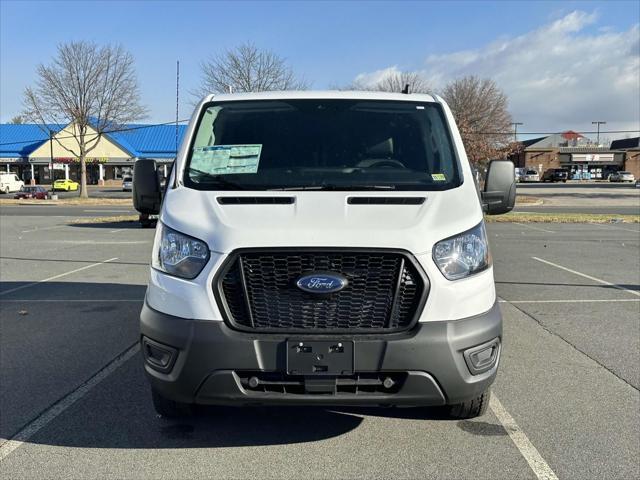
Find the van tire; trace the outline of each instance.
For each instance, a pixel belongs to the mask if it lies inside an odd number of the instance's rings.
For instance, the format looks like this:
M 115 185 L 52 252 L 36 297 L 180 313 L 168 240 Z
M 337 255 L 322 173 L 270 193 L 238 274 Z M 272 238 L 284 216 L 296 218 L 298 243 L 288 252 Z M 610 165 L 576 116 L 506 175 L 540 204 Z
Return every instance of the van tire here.
M 469 419 L 484 415 L 486 412 L 490 401 L 491 391 L 488 389 L 480 395 L 470 400 L 461 403 L 448 406 L 448 417 L 452 419 Z
M 152 387 L 151 389 L 153 405 L 156 413 L 165 418 L 174 418 L 187 417 L 192 414 L 192 406 L 189 404 L 173 401 L 164 397 Z

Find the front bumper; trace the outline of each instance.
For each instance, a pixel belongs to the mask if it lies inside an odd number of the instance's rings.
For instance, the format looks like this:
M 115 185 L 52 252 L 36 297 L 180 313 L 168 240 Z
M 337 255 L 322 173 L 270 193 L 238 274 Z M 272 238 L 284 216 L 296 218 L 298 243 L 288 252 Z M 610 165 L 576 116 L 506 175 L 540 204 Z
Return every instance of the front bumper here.
M 301 392 L 250 390 L 244 380 L 250 373 L 280 376 L 286 382 L 286 340 L 292 337 L 299 340 L 300 335 L 254 334 L 232 330 L 223 321 L 191 320 L 164 314 L 150 308 L 145 302 L 141 314 L 141 329 L 146 373 L 153 387 L 166 398 L 185 403 L 239 405 L 281 404 L 298 405 L 403 405 L 407 406 L 455 404 L 476 397 L 488 388 L 494 380 L 497 372 L 500 350 L 498 343 L 495 361 L 489 370 L 473 375 L 468 364 L 469 349 L 502 338 L 502 320 L 497 302 L 487 313 L 461 320 L 419 323 L 410 331 L 392 334 L 366 335 L 314 335 L 303 338 L 347 340 L 354 340 L 354 374 L 366 377 L 372 374 L 388 375 L 401 381 L 391 390 L 315 392 L 310 389 Z M 148 344 L 154 345 L 171 357 L 164 368 L 149 356 Z M 335 377 L 326 379 L 333 382 Z

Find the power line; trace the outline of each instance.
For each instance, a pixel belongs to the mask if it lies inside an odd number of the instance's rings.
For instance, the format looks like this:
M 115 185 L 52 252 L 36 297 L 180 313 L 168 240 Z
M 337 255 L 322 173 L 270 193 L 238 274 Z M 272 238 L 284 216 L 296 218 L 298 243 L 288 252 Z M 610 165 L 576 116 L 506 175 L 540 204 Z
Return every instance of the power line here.
M 176 119 L 171 121 L 161 123 L 142 125 L 118 129 L 108 130 L 99 133 L 87 134 L 84 138 L 91 138 L 106 134 L 131 131 L 159 126 L 176 125 Z M 576 133 L 585 134 L 593 134 L 632 133 L 640 133 L 640 130 L 614 130 L 602 131 L 582 131 Z M 461 131 L 460 133 L 475 135 L 514 135 L 513 131 L 494 132 L 490 131 L 483 132 L 465 131 Z M 561 131 L 533 132 L 518 132 L 518 135 L 550 135 L 566 133 L 569 130 Z M 46 141 L 47 139 L 39 138 L 26 141 L 0 143 L 0 146 L 11 145 L 27 144 Z M 57 140 L 72 138 L 77 138 L 73 135 L 56 137 Z M 177 121 L 179 123 L 189 122 L 189 119 L 182 119 Z
M 493 132 L 481 132 L 465 131 L 461 131 L 461 133 L 483 135 L 507 135 L 511 136 L 515 133 L 513 131 Z M 567 133 L 570 130 L 562 130 L 564 131 L 544 132 L 518 132 L 518 135 L 550 135 Z M 602 134 L 619 133 L 640 133 L 640 130 L 616 130 L 602 131 L 602 130 L 598 133 Z M 597 131 L 582 131 L 574 133 L 583 134 L 597 134 Z

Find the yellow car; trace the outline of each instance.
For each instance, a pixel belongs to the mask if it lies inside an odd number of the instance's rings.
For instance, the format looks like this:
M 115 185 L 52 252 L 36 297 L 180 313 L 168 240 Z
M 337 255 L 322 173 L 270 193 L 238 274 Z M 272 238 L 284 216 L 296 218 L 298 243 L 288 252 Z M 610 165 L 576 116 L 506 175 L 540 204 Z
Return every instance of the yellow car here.
M 72 180 L 66 179 L 59 179 L 54 181 L 53 190 L 70 191 L 77 191 L 79 188 L 79 183 Z

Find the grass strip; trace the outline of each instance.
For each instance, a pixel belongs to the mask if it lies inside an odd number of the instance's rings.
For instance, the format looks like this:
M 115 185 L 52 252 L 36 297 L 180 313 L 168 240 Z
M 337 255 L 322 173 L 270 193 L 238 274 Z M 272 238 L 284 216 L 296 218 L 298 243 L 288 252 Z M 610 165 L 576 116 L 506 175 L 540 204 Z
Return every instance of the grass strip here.
M 91 224 L 114 223 L 121 223 L 138 222 L 139 220 L 138 215 L 121 215 L 119 216 L 112 216 L 90 217 L 80 217 L 76 218 L 71 221 L 72 224 Z
M 543 200 L 537 197 L 531 196 L 521 195 L 517 195 L 516 198 L 516 204 L 519 205 L 539 205 L 543 204 Z
M 14 199 L 0 198 L 0 205 L 117 205 L 132 206 L 133 204 L 131 198 L 90 198 L 86 199 L 78 197 L 74 197 L 72 198 L 65 198 L 57 200 L 40 200 L 18 199 Z
M 499 215 L 485 216 L 485 221 L 489 223 L 515 222 L 520 223 L 597 223 L 601 224 L 630 223 L 640 223 L 640 215 L 596 214 L 574 213 L 531 213 L 511 212 L 503 215 Z

